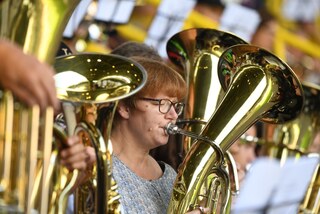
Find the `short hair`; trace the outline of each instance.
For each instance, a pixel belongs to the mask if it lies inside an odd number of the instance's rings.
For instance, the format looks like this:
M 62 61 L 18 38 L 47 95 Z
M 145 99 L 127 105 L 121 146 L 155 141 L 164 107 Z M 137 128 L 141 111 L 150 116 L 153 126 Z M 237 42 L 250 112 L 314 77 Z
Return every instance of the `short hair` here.
M 113 49 L 110 53 L 126 57 L 140 56 L 159 61 L 163 61 L 162 57 L 159 54 L 156 49 L 155 50 L 152 46 L 146 45 L 148 44 L 132 41 L 128 41 L 120 45 Z
M 185 81 L 179 73 L 164 63 L 156 60 L 149 59 L 142 57 L 131 57 L 131 59 L 140 64 L 146 70 L 147 74 L 147 79 L 146 83 L 143 88 L 139 90 L 136 94 L 124 99 L 123 101 L 128 107 L 133 108 L 135 107 L 135 103 L 137 98 L 146 96 L 150 97 L 155 96 L 160 92 L 164 93 L 170 97 L 177 97 L 178 101 L 182 101 L 185 97 L 187 92 L 187 87 Z
M 164 93 L 171 97 L 177 97 L 178 101 L 184 99 L 187 91 L 186 85 L 185 81 L 179 73 L 172 68 L 168 66 L 165 62 L 162 62 L 142 57 L 131 57 L 131 59 L 137 62 L 144 67 L 147 73 L 147 81 L 144 87 L 138 92 L 137 91 L 137 96 L 153 96 L 160 92 Z

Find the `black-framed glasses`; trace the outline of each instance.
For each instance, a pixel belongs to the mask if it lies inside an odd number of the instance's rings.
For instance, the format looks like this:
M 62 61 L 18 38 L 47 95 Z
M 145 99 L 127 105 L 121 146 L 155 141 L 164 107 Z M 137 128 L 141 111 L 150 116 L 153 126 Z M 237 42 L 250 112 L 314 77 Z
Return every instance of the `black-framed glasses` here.
M 181 102 L 172 102 L 171 100 L 167 99 L 158 99 L 142 97 L 138 99 L 149 101 L 156 102 L 157 102 L 159 107 L 159 112 L 165 114 L 169 112 L 172 106 L 174 107 L 174 109 L 178 116 L 183 112 L 184 106 L 185 104 Z

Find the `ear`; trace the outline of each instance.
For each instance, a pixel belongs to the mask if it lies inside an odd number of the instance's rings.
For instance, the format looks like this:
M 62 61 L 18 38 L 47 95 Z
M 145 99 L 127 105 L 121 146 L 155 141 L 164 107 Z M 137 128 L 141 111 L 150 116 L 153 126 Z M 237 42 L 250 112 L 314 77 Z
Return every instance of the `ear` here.
M 128 119 L 130 114 L 129 115 L 130 111 L 128 106 L 124 104 L 124 102 L 119 101 L 118 103 L 117 110 L 120 116 L 126 119 Z

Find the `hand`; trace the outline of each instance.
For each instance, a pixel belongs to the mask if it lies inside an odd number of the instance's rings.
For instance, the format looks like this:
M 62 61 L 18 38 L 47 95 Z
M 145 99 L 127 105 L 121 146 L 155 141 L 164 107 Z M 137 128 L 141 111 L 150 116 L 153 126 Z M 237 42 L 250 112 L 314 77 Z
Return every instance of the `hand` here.
M 78 169 L 81 170 L 86 170 L 89 166 L 88 162 L 88 158 L 90 157 L 85 146 L 80 141 L 78 136 L 71 136 L 73 137 L 69 137 L 65 143 L 67 147 L 65 148 L 60 151 L 60 159 L 61 164 L 65 166 L 70 170 Z
M 87 168 L 91 169 L 89 168 L 92 168 L 96 161 L 96 154 L 94 148 L 90 146 L 86 146 L 85 148 L 85 152 L 87 155 L 86 161 L 87 167 Z
M 55 72 L 49 65 L 41 62 L 35 57 L 24 53 L 20 47 L 6 40 L 0 39 L 0 55 L 1 59 L 0 68 L 0 85 L 5 89 L 9 90 L 21 101 L 29 106 L 38 104 L 42 110 L 49 106 L 53 106 L 57 112 L 59 108 L 59 102 L 56 96 L 55 84 L 53 76 Z
M 211 212 L 210 211 L 210 209 L 209 208 L 205 208 L 201 206 L 198 206 L 200 207 L 193 209 L 195 210 L 189 211 L 185 214 L 203 214 Z

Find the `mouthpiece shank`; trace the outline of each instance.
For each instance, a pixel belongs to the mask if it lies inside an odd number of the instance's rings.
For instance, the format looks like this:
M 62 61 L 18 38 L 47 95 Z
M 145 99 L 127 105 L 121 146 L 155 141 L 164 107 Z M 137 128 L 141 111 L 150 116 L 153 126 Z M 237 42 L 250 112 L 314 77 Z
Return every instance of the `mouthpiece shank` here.
M 168 123 L 167 126 L 164 127 L 164 129 L 166 132 L 166 133 L 170 135 L 179 134 L 190 137 L 195 139 L 207 141 L 206 142 L 214 143 L 211 140 L 206 137 L 201 136 L 192 132 L 186 131 L 180 128 L 176 125 L 172 123 Z

